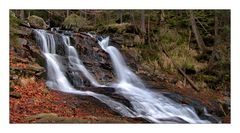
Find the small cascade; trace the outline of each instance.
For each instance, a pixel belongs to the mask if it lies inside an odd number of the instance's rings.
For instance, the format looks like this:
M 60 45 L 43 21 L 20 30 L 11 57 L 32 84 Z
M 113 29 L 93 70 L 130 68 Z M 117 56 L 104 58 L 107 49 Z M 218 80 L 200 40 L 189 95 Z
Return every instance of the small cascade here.
M 126 64 L 120 52 L 115 47 L 111 46 L 108 45 L 109 41 L 109 37 L 106 37 L 106 38 L 100 41 L 99 40 L 99 44 L 103 50 L 107 52 L 110 56 L 114 66 L 114 69 L 117 75 L 118 80 L 116 84 L 114 84 L 114 86 L 119 94 L 123 96 L 130 101 L 135 110 L 138 117 L 142 117 L 155 122 L 160 122 L 164 120 L 169 120 L 181 122 L 198 123 L 208 123 L 208 121 L 202 120 L 200 119 L 194 110 L 188 106 L 186 106 L 178 104 L 171 100 L 161 94 L 153 92 L 145 87 L 143 83 L 138 76 L 131 71 Z

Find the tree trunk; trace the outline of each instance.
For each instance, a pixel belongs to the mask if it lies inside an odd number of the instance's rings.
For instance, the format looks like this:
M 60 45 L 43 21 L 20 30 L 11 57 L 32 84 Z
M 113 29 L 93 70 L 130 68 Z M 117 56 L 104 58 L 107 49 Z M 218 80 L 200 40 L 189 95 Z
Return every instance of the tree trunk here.
M 215 16 L 214 20 L 215 18 L 214 31 L 214 44 L 216 45 L 220 43 L 220 38 L 218 33 L 219 25 L 218 12 L 219 11 L 215 11 Z
M 141 10 L 141 31 L 144 33 L 146 33 L 145 24 L 145 11 L 143 10 Z
M 160 21 L 163 22 L 165 21 L 165 15 L 164 10 L 161 10 L 161 16 L 159 17 L 161 17 Z
M 148 29 L 148 33 L 147 31 L 148 35 L 148 44 L 150 47 L 151 50 L 152 48 L 150 41 L 150 16 L 148 16 L 148 28 L 147 26 Z
M 135 29 L 134 32 L 137 31 L 137 27 L 135 22 L 134 11 L 132 9 L 130 12 L 132 20 L 131 21 L 133 22 L 131 22 L 133 25 Z
M 204 51 L 205 49 L 205 44 L 201 36 L 197 27 L 193 11 L 191 10 L 189 10 L 190 17 L 190 21 L 193 33 L 194 33 L 198 46 L 200 50 L 200 51 Z
M 71 11 L 67 10 L 66 14 L 67 12 L 66 16 L 67 15 L 66 17 L 68 17 L 70 13 L 69 12 Z
M 122 19 L 123 14 L 123 10 L 120 10 L 119 15 L 120 20 L 120 24 L 124 21 L 122 20 L 123 18 Z
M 23 22 L 25 18 L 24 15 L 24 10 L 20 10 L 20 18 Z
M 29 9 L 28 13 L 28 17 L 31 16 L 31 11 Z
M 170 59 L 174 66 L 179 72 L 180 74 L 184 76 L 184 81 L 186 79 L 188 81 L 195 91 L 199 92 L 200 90 L 200 89 L 190 78 L 177 64 L 169 55 L 167 51 L 165 50 L 163 46 L 161 46 L 162 48 L 163 53 Z
M 87 10 L 84 11 L 84 16 L 87 21 Z

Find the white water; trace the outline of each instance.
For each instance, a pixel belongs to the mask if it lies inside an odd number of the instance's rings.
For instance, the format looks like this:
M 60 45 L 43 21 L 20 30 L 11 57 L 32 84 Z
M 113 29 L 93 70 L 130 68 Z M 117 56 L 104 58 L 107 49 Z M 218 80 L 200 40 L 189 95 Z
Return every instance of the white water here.
M 34 30 L 36 37 L 38 41 L 41 46 L 41 49 L 46 58 L 48 75 L 48 79 L 47 84 L 50 88 L 69 93 L 92 96 L 98 99 L 104 103 L 112 109 L 120 113 L 121 115 L 131 117 L 142 117 L 152 122 L 160 123 L 167 120 L 172 121 L 179 121 L 183 120 L 190 123 L 208 123 L 208 121 L 201 120 L 194 111 L 194 110 L 189 107 L 178 104 L 171 100 L 165 97 L 161 94 L 153 92 L 146 88 L 142 82 L 127 66 L 121 54 L 116 48 L 112 46 L 108 46 L 109 38 L 106 38 L 99 42 L 100 46 L 109 54 L 113 63 L 115 71 L 116 72 L 118 81 L 112 87 L 116 88 L 117 93 L 123 96 L 130 101 L 131 105 L 133 106 L 133 110 L 107 96 L 89 91 L 84 91 L 76 90 L 70 83 L 66 77 L 64 71 L 62 67 L 63 65 L 59 59 L 56 57 L 60 56 L 56 54 L 56 46 L 55 41 L 53 35 L 43 30 Z M 62 35 L 62 39 L 64 43 L 65 47 L 66 55 L 65 55 L 68 59 L 72 70 L 77 69 L 90 81 L 93 86 L 100 87 L 104 87 L 104 85 L 100 85 L 88 71 L 85 67 L 82 62 L 79 58 L 76 49 L 70 44 L 70 40 L 68 36 Z
M 129 108 L 122 104 L 117 102 L 110 98 L 104 95 L 88 91 L 82 91 L 74 89 L 74 88 L 69 82 L 65 76 L 63 72 L 59 66 L 61 66 L 60 62 L 55 58 L 56 54 L 50 52 L 55 51 L 49 49 L 51 45 L 56 45 L 52 43 L 56 41 L 46 41 L 49 40 L 54 40 L 53 36 L 45 31 L 43 30 L 34 30 L 37 39 L 41 46 L 41 49 L 46 58 L 47 63 L 48 79 L 47 84 L 50 88 L 58 90 L 63 92 L 82 95 L 87 95 L 92 96 L 98 99 L 107 105 L 114 110 L 118 112 L 124 116 L 133 117 L 134 117 L 133 113 Z M 96 81 L 86 69 L 77 56 L 77 53 L 75 49 L 71 46 L 70 45 L 70 41 L 68 37 L 63 35 L 61 36 L 64 40 L 66 47 L 69 52 L 68 58 L 70 59 L 70 63 L 76 65 L 79 70 L 80 68 L 84 75 L 85 76 L 89 79 L 92 84 L 96 86 L 101 86 L 103 85 L 99 85 Z
M 159 120 L 177 120 L 181 119 L 190 123 L 207 123 L 208 121 L 201 120 L 195 112 L 194 110 L 187 106 L 180 105 L 158 93 L 153 92 L 145 87 L 141 80 L 128 68 L 121 54 L 116 48 L 112 46 L 108 46 L 109 41 L 109 37 L 107 37 L 101 41 L 99 41 L 99 44 L 103 50 L 105 50 L 110 56 L 114 66 L 114 69 L 117 75 L 118 80 L 116 84 L 114 86 L 119 94 L 123 96 L 130 101 L 136 112 L 136 116 L 145 118 L 155 122 L 162 122 Z

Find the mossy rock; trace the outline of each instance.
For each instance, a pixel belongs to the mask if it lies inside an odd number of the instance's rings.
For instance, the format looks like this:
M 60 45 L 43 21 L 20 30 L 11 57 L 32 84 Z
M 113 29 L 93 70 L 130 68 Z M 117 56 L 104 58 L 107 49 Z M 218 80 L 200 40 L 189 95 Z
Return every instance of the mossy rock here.
M 41 29 L 47 29 L 49 27 L 45 22 L 43 18 L 33 15 L 31 16 L 29 16 L 28 19 L 30 26 L 34 28 Z
M 67 29 L 76 31 L 77 33 L 79 30 L 80 29 L 86 27 L 88 23 L 88 21 L 84 18 L 80 16 L 75 14 L 72 14 L 70 15 L 66 18 L 65 19 L 63 23 L 62 22 L 63 27 Z
M 133 25 L 129 23 L 123 23 L 119 24 L 115 23 L 113 24 L 107 25 L 103 27 L 102 28 L 100 31 L 100 33 L 120 33 L 118 34 L 127 33 L 131 33 L 140 34 L 140 30 Z

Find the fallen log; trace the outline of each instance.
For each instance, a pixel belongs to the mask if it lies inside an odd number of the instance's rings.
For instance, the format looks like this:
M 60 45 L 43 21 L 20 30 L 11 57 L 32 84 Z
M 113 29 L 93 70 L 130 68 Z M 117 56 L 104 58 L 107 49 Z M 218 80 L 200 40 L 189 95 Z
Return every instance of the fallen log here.
M 171 59 L 171 58 L 165 49 L 161 46 L 162 48 L 163 53 L 170 59 L 174 66 L 180 73 L 182 75 L 183 75 L 193 88 L 195 91 L 199 92 L 200 90 L 197 86 L 187 75 L 176 63 L 175 61 Z

